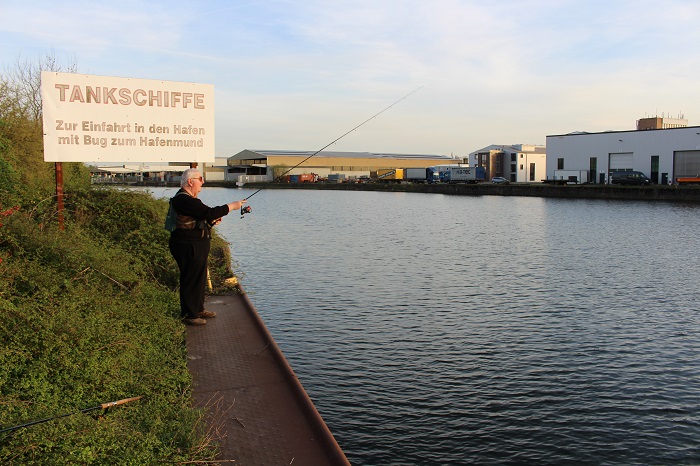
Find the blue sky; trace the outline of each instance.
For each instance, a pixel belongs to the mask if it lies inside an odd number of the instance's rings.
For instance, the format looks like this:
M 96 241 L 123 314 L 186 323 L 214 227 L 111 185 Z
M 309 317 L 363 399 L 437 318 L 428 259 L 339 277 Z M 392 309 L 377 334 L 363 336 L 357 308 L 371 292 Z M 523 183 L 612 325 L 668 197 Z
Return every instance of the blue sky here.
M 52 54 L 62 63 L 75 63 L 80 73 L 214 84 L 216 100 L 216 155 L 230 156 L 244 149 L 278 149 L 317 150 L 408 93 L 420 90 L 328 148 L 336 150 L 463 155 L 491 144 L 544 144 L 547 135 L 581 131 L 630 130 L 644 116 L 684 114 L 690 125 L 700 125 L 700 53 L 700 2 L 696 0 L 587 0 L 406 0 L 130 1 L 120 2 L 0 0 L 0 65 L 5 71 L 21 60 L 38 60 Z

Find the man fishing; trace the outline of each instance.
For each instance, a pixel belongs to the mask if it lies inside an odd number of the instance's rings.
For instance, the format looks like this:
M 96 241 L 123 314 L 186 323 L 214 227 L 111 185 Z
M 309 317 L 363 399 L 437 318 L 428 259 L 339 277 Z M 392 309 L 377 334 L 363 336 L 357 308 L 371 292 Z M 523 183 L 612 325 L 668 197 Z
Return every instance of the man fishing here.
M 184 170 L 181 181 L 181 188 L 169 202 L 176 215 L 174 228 L 171 233 L 169 244 L 170 251 L 178 265 L 180 273 L 180 300 L 182 321 L 188 325 L 206 325 L 206 319 L 215 317 L 216 313 L 204 309 L 208 257 L 210 249 L 211 235 L 211 228 L 220 222 L 222 217 L 234 210 L 240 210 L 246 199 L 215 207 L 209 207 L 197 198 L 204 183 L 201 173 L 195 168 Z

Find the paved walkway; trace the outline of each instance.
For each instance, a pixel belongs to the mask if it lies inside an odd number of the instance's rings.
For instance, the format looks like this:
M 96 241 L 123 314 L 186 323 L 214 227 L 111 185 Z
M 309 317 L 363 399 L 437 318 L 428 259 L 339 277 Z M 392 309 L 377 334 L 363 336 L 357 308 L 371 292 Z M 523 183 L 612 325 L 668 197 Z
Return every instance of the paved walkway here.
M 206 310 L 217 312 L 217 317 L 208 320 L 205 326 L 187 326 L 188 367 L 194 379 L 194 399 L 197 406 L 209 408 L 208 427 L 221 446 L 219 461 L 235 460 L 235 464 L 250 466 L 293 465 L 323 466 L 349 464 L 343 453 L 318 413 L 289 365 L 259 317 L 248 297 L 244 293 L 207 297 Z

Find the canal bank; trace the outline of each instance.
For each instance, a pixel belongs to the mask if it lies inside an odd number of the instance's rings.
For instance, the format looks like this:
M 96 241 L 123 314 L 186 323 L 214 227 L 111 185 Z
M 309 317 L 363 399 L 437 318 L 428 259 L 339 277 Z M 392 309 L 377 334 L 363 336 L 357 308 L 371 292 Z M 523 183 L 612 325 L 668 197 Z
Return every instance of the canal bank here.
M 205 326 L 187 326 L 188 368 L 194 380 L 193 396 L 196 407 L 206 408 L 209 434 L 221 447 L 217 458 L 220 462 L 234 462 L 247 465 L 293 464 L 323 466 L 348 465 L 348 461 L 246 294 L 237 286 L 236 291 L 227 295 L 207 297 L 206 308 L 217 313 L 216 318 L 208 319 Z
M 438 183 L 434 184 L 406 183 L 257 183 L 244 185 L 247 189 L 290 189 L 368 191 L 426 193 L 477 196 L 493 195 L 577 199 L 645 200 L 679 202 L 700 203 L 700 187 L 692 186 L 669 186 L 663 185 L 639 186 L 599 185 L 600 184 L 555 186 L 542 183 L 500 184 L 485 183 L 479 184 L 456 184 Z M 236 187 L 235 183 L 217 182 L 208 182 L 207 187 Z

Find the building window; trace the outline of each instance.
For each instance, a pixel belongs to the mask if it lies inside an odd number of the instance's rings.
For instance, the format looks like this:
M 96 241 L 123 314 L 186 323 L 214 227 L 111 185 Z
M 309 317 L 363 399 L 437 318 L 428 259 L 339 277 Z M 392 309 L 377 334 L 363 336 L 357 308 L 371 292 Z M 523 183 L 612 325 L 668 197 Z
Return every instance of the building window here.
M 535 181 L 535 177 L 536 171 L 535 172 L 536 164 L 534 163 L 530 163 L 529 168 L 530 166 L 529 175 L 529 180 L 531 181 Z
M 564 158 L 558 158 L 557 161 L 557 169 L 562 170 L 564 169 Z
M 524 165 L 522 163 L 520 166 L 520 170 L 523 170 L 524 169 Z
M 517 154 L 513 153 L 511 155 L 511 162 L 516 162 L 517 158 Z

